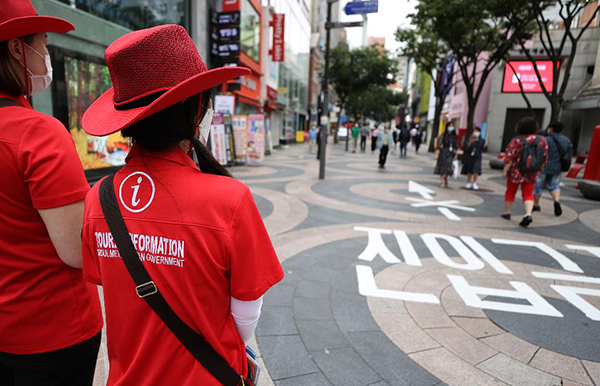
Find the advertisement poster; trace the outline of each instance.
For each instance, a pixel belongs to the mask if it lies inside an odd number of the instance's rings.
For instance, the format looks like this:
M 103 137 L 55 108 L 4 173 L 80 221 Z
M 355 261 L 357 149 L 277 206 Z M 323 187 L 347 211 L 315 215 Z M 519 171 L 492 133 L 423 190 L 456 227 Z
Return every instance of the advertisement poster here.
M 222 114 L 215 114 L 211 126 L 211 150 L 213 155 L 221 165 L 227 165 L 226 141 L 225 136 L 225 127 Z
M 248 135 L 247 126 L 247 115 L 234 115 L 233 117 L 232 124 L 234 141 L 235 151 L 236 164 L 240 165 L 246 163 L 247 159 L 247 139 Z
M 262 165 L 264 158 L 265 133 L 264 122 L 264 115 L 260 114 L 253 114 L 248 116 L 248 146 L 247 151 L 248 165 Z
M 85 170 L 96 169 L 123 165 L 129 149 L 129 143 L 118 133 L 103 137 L 94 137 L 86 134 L 81 125 L 81 121 L 84 113 L 93 102 L 111 87 L 111 83 L 108 68 L 104 65 L 64 56 L 65 78 L 67 90 L 68 117 L 70 133 L 73 139 L 80 159 Z
M 521 84 L 525 93 L 542 93 L 542 88 L 537 75 L 533 63 L 529 61 L 510 61 L 505 68 L 502 92 L 509 93 L 521 93 Z M 545 87 L 548 92 L 552 92 L 553 88 L 553 65 L 552 61 L 536 61 L 537 68 L 541 76 Z
M 225 139 L 226 151 L 227 165 L 232 166 L 234 162 L 235 156 L 234 141 L 233 137 L 232 120 L 232 116 L 229 114 L 223 114 L 223 120 L 225 132 Z
M 234 96 L 220 95 L 216 95 L 214 102 L 214 109 L 215 113 L 229 114 L 232 115 L 234 114 L 235 98 Z

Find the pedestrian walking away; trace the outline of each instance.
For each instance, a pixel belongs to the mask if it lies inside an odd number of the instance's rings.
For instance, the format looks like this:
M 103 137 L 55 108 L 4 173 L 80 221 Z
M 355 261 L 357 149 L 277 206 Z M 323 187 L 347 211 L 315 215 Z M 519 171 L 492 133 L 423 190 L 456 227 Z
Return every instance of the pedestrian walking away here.
M 400 152 L 400 157 L 406 157 L 408 144 L 410 140 L 410 134 L 407 128 L 405 127 L 401 127 L 399 134 Z
M 317 127 L 313 125 L 309 131 L 309 146 L 311 154 L 315 154 L 314 153 L 316 146 L 318 131 Z
M 448 176 L 453 175 L 453 161 L 457 159 L 457 154 L 458 140 L 454 126 L 450 125 L 438 139 L 436 145 L 437 162 L 433 173 L 440 176 L 440 185 L 443 189 L 448 187 Z
M 208 70 L 186 30 L 179 25 L 164 25 L 130 33 L 118 39 L 107 48 L 105 58 L 114 85 L 85 112 L 82 122 L 85 131 L 92 136 L 104 136 L 119 132 L 133 144 L 124 167 L 95 185 L 86 198 L 83 232 L 83 267 L 85 279 L 104 288 L 110 372 L 107 385 L 254 385 L 255 364 L 247 359 L 245 344 L 252 335 L 259 317 L 264 293 L 283 278 L 282 269 L 248 187 L 231 177 L 229 173 L 212 155 L 206 146 L 213 114 L 211 88 L 236 78 L 250 74 L 247 68 L 225 67 Z M 144 63 L 133 71 L 130 63 Z M 171 320 L 158 316 L 166 313 L 173 316 Z M 199 165 L 191 161 L 194 152 Z
M 25 386 L 92 385 L 100 343 L 100 333 L 103 323 L 97 288 L 83 279 L 80 233 L 84 207 L 83 200 L 90 189 L 69 131 L 58 120 L 32 109 L 28 98 L 47 89 L 52 80 L 51 59 L 47 48 L 49 32 L 63 34 L 73 30 L 74 25 L 63 19 L 39 15 L 28 0 L 3 0 L 0 10 L 0 173 L 2 180 L 0 187 L 0 209 L 2 216 L 0 223 L 0 379 L 0 385 Z
M 353 153 L 357 153 L 356 152 L 358 145 L 358 141 L 361 130 L 357 123 L 355 123 L 352 127 L 351 131 L 353 143 Z
M 378 127 L 378 125 L 376 125 L 374 129 L 371 132 L 371 149 L 373 153 L 377 147 L 378 139 L 378 138 L 380 131 Z
M 379 163 L 379 168 L 384 170 L 389 149 L 393 144 L 393 136 L 389 126 L 386 125 L 383 132 L 381 132 L 378 138 L 377 146 L 380 150 Z
M 363 125 L 360 131 L 361 138 L 360 143 L 360 148 L 363 153 L 366 151 L 367 141 L 367 139 L 369 135 L 369 129 L 367 124 L 363 124 Z
M 543 171 L 538 175 L 534 191 L 534 202 L 533 211 L 541 211 L 540 202 L 544 184 L 552 197 L 554 202 L 554 213 L 556 217 L 562 215 L 562 208 L 560 204 L 560 186 L 562 179 L 562 172 L 569 170 L 573 151 L 573 144 L 567 137 L 562 134 L 564 126 L 561 122 L 554 122 L 548 126 L 548 135 L 546 138 L 548 149 L 548 161 L 546 166 Z
M 533 220 L 532 215 L 534 200 L 534 188 L 538 175 L 543 169 L 547 161 L 548 153 L 548 146 L 545 138 L 537 134 L 539 126 L 537 120 L 533 117 L 524 117 L 516 124 L 516 135 L 507 146 L 504 161 L 503 177 L 507 180 L 507 187 L 505 195 L 505 212 L 501 216 L 503 219 L 511 220 L 511 209 L 514 202 L 517 191 L 520 185 L 525 208 L 525 215 L 519 225 L 526 227 L 530 225 Z
M 410 136 L 414 147 L 415 144 L 415 139 L 419 132 L 419 130 L 415 127 L 413 127 L 410 131 Z
M 467 182 L 466 189 L 480 190 L 477 184 L 478 177 L 482 174 L 482 160 L 483 152 L 487 147 L 487 143 L 481 136 L 481 127 L 475 127 L 472 134 L 468 140 L 465 140 L 463 166 L 460 174 L 467 175 Z
M 397 144 L 399 140 L 399 132 L 397 128 L 392 130 L 393 140 L 392 154 L 396 154 Z

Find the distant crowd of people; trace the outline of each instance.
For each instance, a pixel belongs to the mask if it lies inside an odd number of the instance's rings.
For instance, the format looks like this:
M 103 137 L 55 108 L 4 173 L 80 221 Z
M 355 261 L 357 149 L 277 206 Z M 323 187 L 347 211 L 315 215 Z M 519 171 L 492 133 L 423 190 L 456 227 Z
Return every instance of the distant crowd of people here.
M 533 221 L 532 212 L 541 210 L 540 204 L 541 194 L 545 186 L 554 200 L 554 214 L 559 217 L 562 213 L 560 202 L 560 186 L 563 171 L 568 171 L 573 150 L 573 143 L 562 133 L 564 126 L 561 122 L 551 123 L 546 131 L 546 136 L 540 134 L 538 121 L 532 117 L 525 117 L 518 122 L 515 129 L 516 135 L 508 145 L 505 153 L 503 175 L 507 182 L 505 197 L 505 211 L 501 217 L 510 220 L 512 208 L 517 191 L 520 185 L 525 208 L 525 214 L 519 225 L 526 227 Z M 434 147 L 436 163 L 433 173 L 440 176 L 440 187 L 447 188 L 449 176 L 466 175 L 466 189 L 478 191 L 480 188 L 477 182 L 482 173 L 483 154 L 487 149 L 488 144 L 482 133 L 482 129 L 476 126 L 470 135 L 463 138 L 460 144 L 457 131 L 453 123 L 449 122 L 443 133 L 436 138 Z M 398 151 L 401 159 L 407 156 L 408 144 L 412 143 L 417 154 L 426 134 L 416 126 L 409 129 L 399 125 L 392 130 L 389 124 L 377 124 L 373 127 L 350 122 L 348 126 L 352 141 L 352 152 L 356 153 L 359 148 L 362 153 L 366 153 L 368 140 L 371 142 L 371 152 L 380 151 L 378 161 L 379 169 L 385 169 L 388 153 L 394 154 Z M 319 130 L 314 126 L 309 132 L 311 153 L 318 147 Z M 462 167 L 459 167 L 459 148 L 463 148 Z

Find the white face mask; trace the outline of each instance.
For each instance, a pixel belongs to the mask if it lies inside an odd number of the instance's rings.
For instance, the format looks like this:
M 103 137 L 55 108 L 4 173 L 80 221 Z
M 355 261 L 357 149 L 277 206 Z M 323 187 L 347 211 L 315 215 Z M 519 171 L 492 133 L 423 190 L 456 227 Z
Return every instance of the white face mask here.
M 208 108 L 202 120 L 199 125 L 199 133 L 200 137 L 199 139 L 202 144 L 206 145 L 210 131 L 212 121 L 214 113 L 214 109 Z
M 31 50 L 39 56 L 44 59 L 47 72 L 45 75 L 34 75 L 28 68 L 27 71 L 29 72 L 31 84 L 31 95 L 37 94 L 43 91 L 48 88 L 51 83 L 53 79 L 53 69 L 51 63 L 51 59 L 49 55 L 50 54 L 42 55 L 30 46 L 25 43 Z
M 479 138 L 481 134 L 480 132 L 475 131 L 474 133 L 473 131 L 473 135 L 475 138 Z

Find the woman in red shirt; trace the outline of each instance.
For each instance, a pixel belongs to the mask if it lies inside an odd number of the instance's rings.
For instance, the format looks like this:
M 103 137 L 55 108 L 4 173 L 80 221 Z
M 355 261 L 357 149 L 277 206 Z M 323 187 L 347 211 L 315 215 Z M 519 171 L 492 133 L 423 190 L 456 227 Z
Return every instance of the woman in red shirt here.
M 82 271 L 80 231 L 83 214 L 83 200 L 89 188 L 73 142 L 66 128 L 56 119 L 33 110 L 25 97 L 43 91 L 51 83 L 52 75 L 46 32 L 65 33 L 75 28 L 71 23 L 58 18 L 39 16 L 28 0 L 3 0 L 0 9 L 0 175 L 2 179 L 0 186 L 0 371 L 0 385 L 92 385 L 102 326 L 101 310 L 96 287 L 83 280 Z
M 182 26 L 166 25 L 127 34 L 109 46 L 105 55 L 113 86 L 88 109 L 83 118 L 83 129 L 90 134 L 100 136 L 120 131 L 134 143 L 124 166 L 114 175 L 94 186 L 86 198 L 83 235 L 84 278 L 103 286 L 107 326 L 107 341 L 110 366 L 108 385 L 130 386 L 147 385 L 208 386 L 221 384 L 212 374 L 212 368 L 201 365 L 147 303 L 161 294 L 177 316 L 208 343 L 231 368 L 237 382 L 249 372 L 244 343 L 252 335 L 260 314 L 263 293 L 283 278 L 283 272 L 248 187 L 232 178 L 228 171 L 217 162 L 206 147 L 212 116 L 211 88 L 227 81 L 250 73 L 249 69 L 234 67 L 207 69 L 191 39 Z M 155 289 L 142 298 L 121 256 L 123 244 L 117 245 L 105 219 L 99 196 L 100 187 L 111 179 L 118 207 L 123 219 L 133 247 L 151 279 L 147 284 Z M 191 159 L 194 152 L 198 165 Z
M 521 186 L 521 190 L 525 208 L 525 215 L 519 225 L 526 228 L 533 221 L 532 214 L 534 199 L 533 192 L 538 174 L 543 168 L 547 161 L 548 155 L 548 150 L 547 143 L 544 137 L 537 134 L 539 127 L 537 120 L 533 117 L 524 117 L 517 123 L 516 130 L 517 136 L 513 138 L 507 147 L 504 162 L 503 176 L 507 181 L 507 189 L 505 195 L 505 213 L 500 216 L 510 221 L 511 217 L 511 210 L 519 186 Z M 539 164 L 535 171 L 528 170 L 524 170 L 522 160 L 524 155 L 525 143 L 530 144 L 532 146 L 529 158 L 531 162 L 536 162 L 534 154 L 537 147 L 541 148 L 543 155 L 542 159 L 537 160 Z

